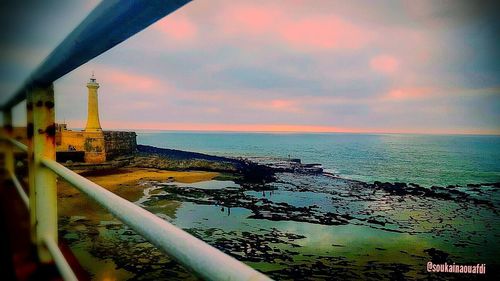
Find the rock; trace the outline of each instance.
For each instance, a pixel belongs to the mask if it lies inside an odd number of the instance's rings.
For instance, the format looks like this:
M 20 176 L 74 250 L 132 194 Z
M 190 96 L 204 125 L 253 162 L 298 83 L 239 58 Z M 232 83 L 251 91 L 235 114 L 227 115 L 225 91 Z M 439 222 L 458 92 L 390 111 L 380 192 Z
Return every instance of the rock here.
M 445 252 L 434 248 L 424 250 L 425 254 L 426 253 L 431 257 L 431 261 L 434 263 L 439 264 L 447 262 L 452 262 L 448 259 L 449 255 L 449 254 Z

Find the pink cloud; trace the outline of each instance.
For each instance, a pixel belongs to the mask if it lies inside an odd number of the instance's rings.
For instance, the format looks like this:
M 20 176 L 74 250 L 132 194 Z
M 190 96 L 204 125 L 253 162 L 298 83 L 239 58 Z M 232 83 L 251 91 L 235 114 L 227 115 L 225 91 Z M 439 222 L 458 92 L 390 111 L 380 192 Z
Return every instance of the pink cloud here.
M 474 96 L 475 97 L 481 96 L 496 95 L 500 93 L 500 87 L 491 87 L 475 89 L 452 87 L 438 87 L 428 86 L 426 87 L 404 87 L 394 88 L 382 97 L 381 101 L 385 102 L 388 101 L 412 101 L 430 99 L 456 98 L 465 98 Z M 439 110 L 443 112 L 443 109 Z
M 223 35 L 228 36 L 238 36 L 246 39 L 265 38 L 267 42 L 290 45 L 292 48 L 309 50 L 340 49 L 358 49 L 364 46 L 372 40 L 373 36 L 370 31 L 354 24 L 336 15 L 298 15 L 289 10 L 287 14 L 282 11 L 287 11 L 286 7 L 282 7 L 271 4 L 258 5 L 245 3 L 233 5 L 224 9 L 217 21 L 218 27 Z
M 305 113 L 304 111 L 300 106 L 300 102 L 296 100 L 286 99 L 275 99 L 268 101 L 264 101 L 263 103 L 259 103 L 257 107 L 277 112 L 286 112 L 301 113 Z
M 416 87 L 414 88 L 408 87 L 410 88 L 404 88 L 394 89 L 392 90 L 384 96 L 384 99 L 390 101 L 413 100 L 419 100 L 428 98 L 432 96 L 434 92 L 432 89 L 423 87 L 423 88 Z
M 151 76 L 128 72 L 121 70 L 113 68 L 99 67 L 99 71 L 95 74 L 98 81 L 105 81 L 105 84 L 114 87 L 122 89 L 124 91 L 136 91 L 134 92 L 153 94 L 157 92 L 163 91 L 167 90 L 171 88 L 167 83 L 151 77 Z
M 370 60 L 370 67 L 374 70 L 381 73 L 388 74 L 392 74 L 396 72 L 398 70 L 399 66 L 399 61 L 395 58 L 393 56 L 385 55 L 378 55 Z
M 304 114 L 305 112 L 301 106 L 304 102 L 299 99 L 273 98 L 260 98 L 251 91 L 240 90 L 236 93 L 233 91 L 229 92 L 221 91 L 204 91 L 184 92 L 177 97 L 185 102 L 192 102 L 197 103 L 202 102 L 208 106 L 205 111 L 209 113 L 219 113 L 220 109 L 214 110 L 214 107 L 223 104 L 231 104 L 234 109 L 236 107 L 245 110 L 253 110 L 266 111 L 280 113 L 299 113 Z
M 272 108 L 280 109 L 284 108 L 288 108 L 296 105 L 296 102 L 289 100 L 272 100 L 271 103 L 270 102 Z
M 150 122 L 146 123 L 132 122 L 123 123 L 125 122 L 102 121 L 108 128 L 119 129 L 133 129 L 138 128 L 142 130 L 164 130 L 197 131 L 225 131 L 248 132 L 358 132 L 358 130 L 353 128 L 346 128 L 331 126 L 301 125 L 291 124 L 232 124 L 210 123 L 187 123 Z M 78 123 L 76 120 L 72 122 Z
M 372 38 L 371 34 L 367 31 L 337 16 L 312 17 L 297 21 L 291 21 L 284 25 L 278 31 L 286 42 L 293 46 L 320 49 L 359 49 L 368 43 Z
M 277 22 L 279 22 L 283 20 L 282 10 L 277 7 L 266 5 L 253 5 L 246 3 L 248 4 L 237 4 L 229 6 L 222 11 L 218 23 L 224 33 L 233 35 L 245 33 L 253 35 L 253 36 L 269 32 Z
M 179 42 L 189 42 L 193 41 L 196 37 L 198 32 L 197 26 L 190 20 L 185 16 L 181 14 L 174 14 L 167 17 L 155 24 L 155 28 L 172 39 Z

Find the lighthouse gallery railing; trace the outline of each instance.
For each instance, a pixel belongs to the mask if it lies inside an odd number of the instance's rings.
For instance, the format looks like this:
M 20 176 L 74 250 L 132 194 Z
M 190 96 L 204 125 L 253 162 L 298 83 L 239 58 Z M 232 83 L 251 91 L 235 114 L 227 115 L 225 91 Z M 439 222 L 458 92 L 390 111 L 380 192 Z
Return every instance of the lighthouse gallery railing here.
M 79 25 L 44 61 L 12 97 L 0 107 L 2 111 L 5 135 L 2 140 L 9 146 L 4 152 L 6 170 L 23 201 L 30 210 L 32 240 L 37 247 L 40 262 L 55 262 L 64 280 L 77 280 L 57 245 L 57 205 L 56 176 L 60 177 L 106 209 L 157 247 L 202 278 L 209 280 L 271 280 L 262 274 L 142 208 L 122 198 L 68 169 L 55 161 L 55 115 L 53 82 L 83 64 L 132 36 L 143 29 L 189 2 L 191 0 L 166 0 L 132 1 L 106 0 L 99 4 Z M 12 108 L 25 99 L 27 110 L 27 128 L 28 146 L 13 139 Z M 28 153 L 28 167 L 29 197 L 24 191 L 15 174 L 14 161 L 14 150 L 21 150 Z

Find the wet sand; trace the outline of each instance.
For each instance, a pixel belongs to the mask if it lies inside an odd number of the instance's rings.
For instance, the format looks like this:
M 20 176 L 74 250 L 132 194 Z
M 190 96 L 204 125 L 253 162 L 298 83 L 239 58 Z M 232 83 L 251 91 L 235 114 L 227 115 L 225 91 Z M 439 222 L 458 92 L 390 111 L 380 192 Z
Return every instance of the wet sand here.
M 115 254 L 116 246 L 100 239 L 89 239 L 88 235 L 79 236 L 83 233 L 97 235 L 93 238 L 103 236 L 114 235 L 112 228 L 118 226 L 119 230 L 125 227 L 103 208 L 98 205 L 63 180 L 58 180 L 58 194 L 59 200 L 58 204 L 59 222 L 61 226 L 60 234 L 71 246 L 72 250 L 82 266 L 89 272 L 93 280 L 126 280 L 132 278 L 134 274 L 117 265 L 112 258 L 107 258 L 103 253 L 96 255 L 96 249 L 110 249 Z M 92 172 L 80 172 L 81 175 L 120 196 L 130 201 L 134 202 L 143 196 L 144 188 L 143 184 L 149 181 L 162 182 L 168 182 L 172 181 L 186 183 L 193 183 L 210 180 L 220 175 L 215 172 L 191 171 L 184 172 L 139 168 L 122 168 L 112 170 Z M 173 215 L 179 206 L 180 202 L 171 202 L 170 207 L 165 211 Z M 186 271 L 184 277 L 190 277 Z M 76 228 L 67 227 L 74 224 Z M 111 239 L 115 241 L 120 239 Z
M 116 194 L 132 202 L 138 200 L 143 194 L 143 188 L 141 188 L 141 182 L 152 181 L 174 181 L 186 183 L 191 183 L 210 180 L 218 176 L 220 174 L 215 172 L 193 171 L 171 171 L 154 169 L 138 168 L 121 168 L 112 170 L 89 172 L 79 172 L 82 176 Z M 59 200 L 58 209 L 59 216 L 82 216 L 92 220 L 106 220 L 112 217 L 108 212 L 85 196 L 72 186 L 63 180 L 58 180 L 58 196 Z
M 193 171 L 170 171 L 154 169 L 140 168 L 120 168 L 111 170 L 90 172 L 79 172 L 79 174 L 110 191 L 115 192 L 123 191 L 127 187 L 136 187 L 139 181 L 155 180 L 156 181 L 175 181 L 185 183 L 190 183 L 210 180 L 218 176 L 220 174 L 215 172 Z M 67 197 L 80 193 L 78 190 L 62 180 L 58 180 L 58 195 L 61 197 Z M 138 189 L 130 190 L 130 194 L 126 193 L 121 196 L 128 199 L 128 196 L 140 190 L 142 195 L 142 190 Z

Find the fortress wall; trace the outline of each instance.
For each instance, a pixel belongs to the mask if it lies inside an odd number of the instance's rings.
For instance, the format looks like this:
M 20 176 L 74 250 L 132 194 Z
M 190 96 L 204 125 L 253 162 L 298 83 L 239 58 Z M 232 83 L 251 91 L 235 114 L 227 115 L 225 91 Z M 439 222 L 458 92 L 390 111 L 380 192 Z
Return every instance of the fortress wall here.
M 59 140 L 59 142 L 56 142 L 58 151 L 68 151 L 72 149 L 73 146 L 75 150 L 81 151 L 85 151 L 84 146 L 85 139 L 84 132 L 78 131 L 63 131 L 59 133 L 56 133 L 56 140 Z M 60 137 L 57 136 L 60 135 Z
M 108 131 L 104 131 L 104 140 L 107 159 L 109 160 L 121 155 L 125 155 L 130 154 L 135 152 L 137 148 L 136 136 L 135 132 Z
M 105 142 L 104 137 L 102 132 L 95 132 L 73 131 L 60 131 L 60 144 L 57 148 L 58 151 L 70 151 L 74 150 L 79 151 L 85 151 L 85 163 L 101 163 L 106 161 Z M 57 140 L 57 133 L 56 138 Z

